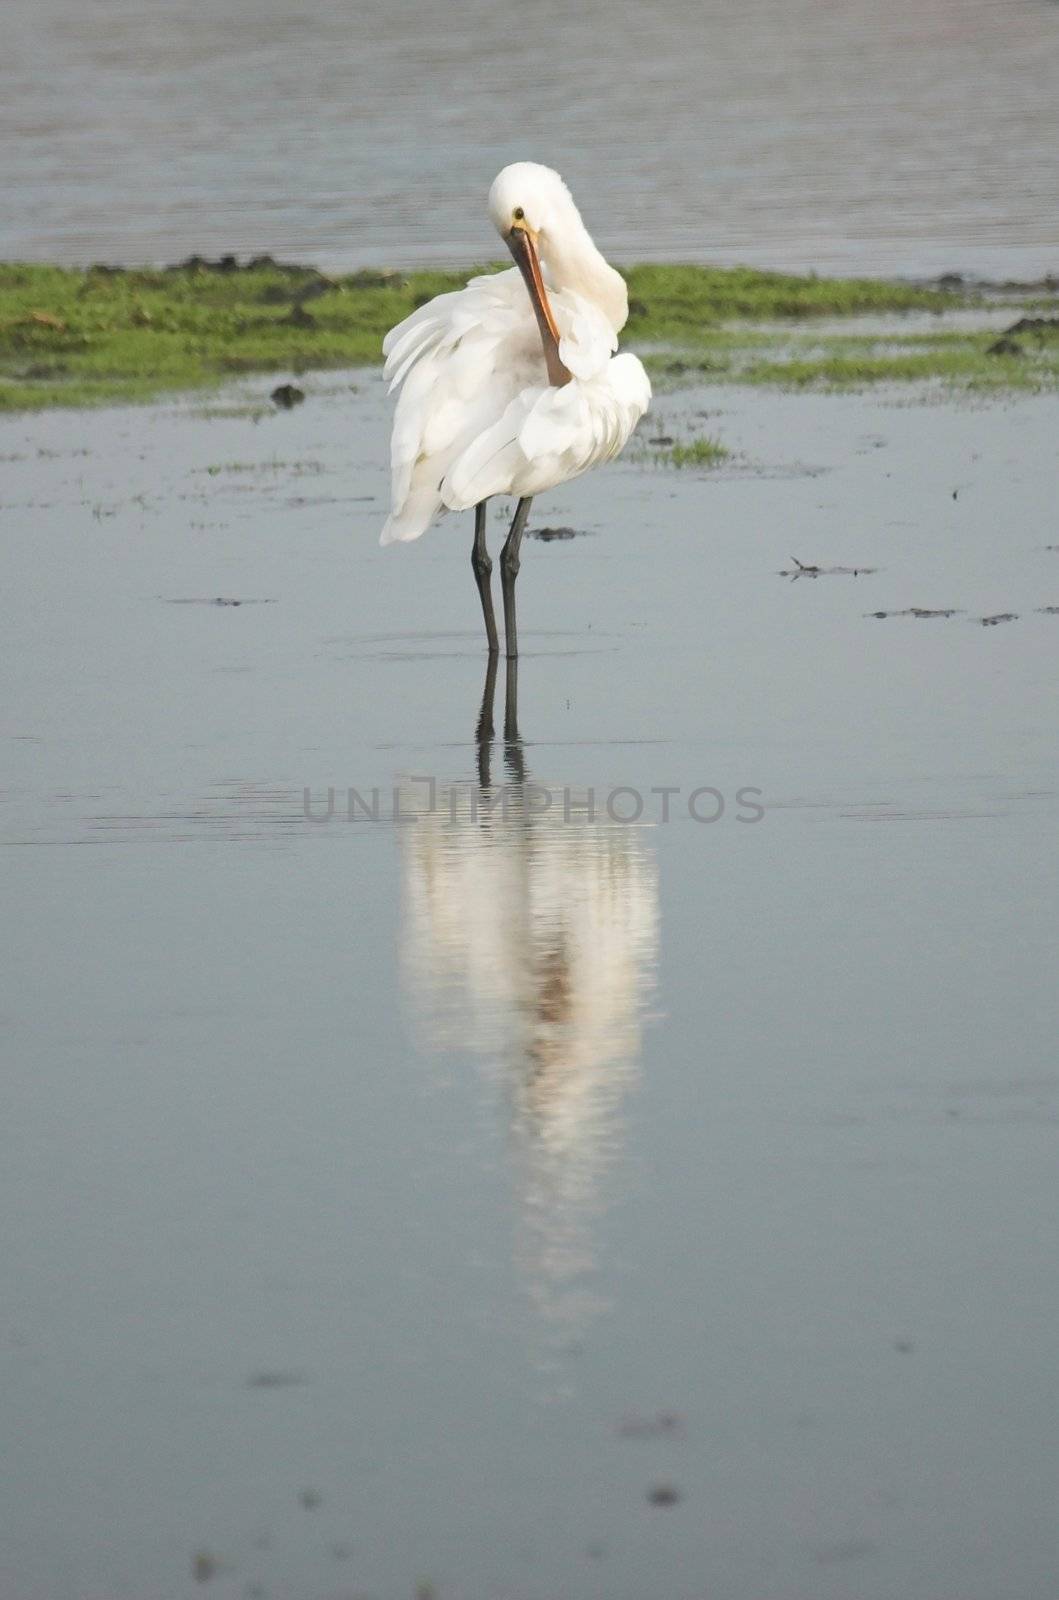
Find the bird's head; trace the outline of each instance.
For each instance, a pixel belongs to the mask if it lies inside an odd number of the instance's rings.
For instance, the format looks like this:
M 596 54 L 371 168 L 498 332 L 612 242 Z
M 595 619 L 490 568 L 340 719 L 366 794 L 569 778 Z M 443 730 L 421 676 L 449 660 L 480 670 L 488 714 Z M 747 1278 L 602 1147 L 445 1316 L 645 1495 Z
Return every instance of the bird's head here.
M 553 384 L 561 384 L 569 380 L 569 373 L 559 360 L 558 349 L 560 334 L 548 297 L 541 268 L 541 256 L 548 257 L 550 243 L 566 218 L 580 220 L 565 184 L 555 171 L 536 163 L 520 162 L 505 167 L 493 182 L 489 197 L 490 215 L 524 279 L 541 331 L 550 380 Z
M 548 239 L 565 223 L 577 215 L 572 198 L 561 177 L 554 170 L 533 162 L 518 162 L 505 167 L 494 180 L 489 194 L 489 211 L 495 226 L 510 248 L 512 234 L 527 236 L 537 250 L 547 256 Z
M 518 162 L 505 167 L 496 177 L 489 192 L 489 212 L 493 222 L 519 267 L 540 317 L 540 301 L 553 332 L 554 323 L 544 290 L 541 262 L 548 271 L 551 283 L 557 290 L 567 288 L 575 291 L 602 310 L 617 332 L 623 327 L 628 315 L 627 289 L 621 275 L 608 265 L 592 241 L 567 186 L 556 171 L 534 162 Z

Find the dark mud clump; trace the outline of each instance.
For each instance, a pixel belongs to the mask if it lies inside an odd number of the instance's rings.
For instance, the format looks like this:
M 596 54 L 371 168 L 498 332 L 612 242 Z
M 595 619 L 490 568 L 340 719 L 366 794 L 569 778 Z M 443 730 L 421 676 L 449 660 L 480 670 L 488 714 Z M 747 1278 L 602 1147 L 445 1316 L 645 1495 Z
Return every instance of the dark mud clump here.
M 305 392 L 291 383 L 287 383 L 279 386 L 271 392 L 270 398 L 279 409 L 291 409 L 305 400 Z M 305 313 L 305 317 L 309 317 L 309 313 Z
M 311 273 L 306 281 L 290 285 L 276 284 L 268 286 L 261 295 L 261 303 L 277 305 L 293 303 L 300 305 L 323 296 L 337 287 L 335 281 L 323 274 Z
M 953 608 L 936 609 L 917 607 L 913 607 L 900 610 L 888 611 L 881 610 L 864 615 L 876 619 L 885 619 L 896 617 L 908 616 L 920 619 L 947 618 L 963 614 L 960 610 Z
M 985 616 L 975 619 L 980 625 L 988 627 L 1011 621 L 1018 620 L 1018 614 L 1014 613 L 999 613 L 994 615 Z
M 194 253 L 180 262 L 170 264 L 163 269 L 166 273 L 209 273 L 226 275 L 267 271 L 294 279 L 317 279 L 324 276 L 317 268 L 303 264 L 278 261 L 268 253 L 258 254 L 242 264 L 234 253 L 227 253 L 213 259 Z M 117 273 L 127 269 L 99 266 L 91 269 L 95 271 Z
M 308 1511 L 319 1509 L 323 1503 L 323 1496 L 319 1491 L 309 1486 L 301 1491 L 298 1498 L 302 1508 Z
M 651 1486 L 647 1492 L 647 1500 L 650 1505 L 660 1507 L 672 1507 L 679 1503 L 683 1496 L 673 1483 L 663 1482 Z
M 209 272 L 227 274 L 239 271 L 240 267 L 237 257 L 233 254 L 226 254 L 213 260 L 196 254 L 192 254 L 181 262 L 170 265 L 165 270 L 171 272 L 185 272 L 202 273 Z
M 353 288 L 364 289 L 387 288 L 403 288 L 408 280 L 398 270 L 385 268 L 383 269 L 362 269 L 347 276 L 344 281 Z M 426 298 L 433 298 L 432 294 Z
M 1023 316 L 1011 325 L 987 350 L 988 355 L 1021 355 L 1025 353 L 1023 345 L 1018 342 L 1016 335 L 1031 336 L 1040 347 L 1046 340 L 1059 337 L 1059 318 L 1037 317 L 1027 317 Z
M 172 605 L 200 605 L 218 607 L 237 607 L 247 605 L 263 605 L 275 603 L 274 598 L 250 598 L 246 599 L 225 597 L 218 597 L 202 598 L 191 597 L 187 598 L 166 598 L 165 603 Z
M 223 1564 L 220 1559 L 207 1550 L 199 1550 L 193 1556 L 191 1566 L 193 1580 L 199 1584 L 206 1584 L 221 1573 L 223 1569 Z
M 565 541 L 588 536 L 586 530 L 580 530 L 567 526 L 547 527 L 528 530 L 528 537 L 537 539 L 543 542 Z
M 982 293 L 1033 294 L 1050 294 L 1059 290 L 1059 277 L 1050 273 L 1039 279 L 1029 281 L 1008 279 L 1003 280 L 967 275 L 954 271 L 942 273 L 937 279 L 926 280 L 928 285 L 944 291 L 956 291 L 966 289 Z

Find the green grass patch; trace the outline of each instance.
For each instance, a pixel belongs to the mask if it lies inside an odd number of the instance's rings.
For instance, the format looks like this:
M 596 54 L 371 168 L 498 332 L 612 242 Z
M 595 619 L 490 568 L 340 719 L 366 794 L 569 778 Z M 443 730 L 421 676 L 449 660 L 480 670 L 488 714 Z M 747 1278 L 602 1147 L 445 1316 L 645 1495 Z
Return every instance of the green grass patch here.
M 940 332 L 935 335 L 911 335 L 903 339 L 898 332 L 875 338 L 837 336 L 825 341 L 796 340 L 781 351 L 748 351 L 738 370 L 739 382 L 795 389 L 853 390 L 879 384 L 936 383 L 951 389 L 975 392 L 1002 391 L 1038 391 L 1059 388 L 1059 339 L 1017 342 L 1014 349 L 995 349 L 999 341 L 996 332 Z
M 743 327 L 736 336 L 726 329 L 696 352 L 686 349 L 649 351 L 644 359 L 659 392 L 697 383 L 735 383 L 801 390 L 829 391 L 867 388 L 879 384 L 939 384 L 951 390 L 982 393 L 1011 391 L 1036 392 L 1059 389 L 1059 337 L 1019 334 L 1010 349 L 997 332 L 938 330 L 931 333 L 904 333 L 898 324 L 882 335 L 818 335 L 795 326 L 787 336 Z
M 835 279 L 789 275 L 742 268 L 725 269 L 663 264 L 635 266 L 625 272 L 630 298 L 630 316 L 625 337 L 634 345 L 645 340 L 691 345 L 721 324 L 737 320 L 756 322 L 915 311 L 939 313 L 972 303 L 969 294 L 912 284 L 869 279 Z
M 223 272 L 202 265 L 155 271 L 78 271 L 38 265 L 0 265 L 0 410 L 145 399 L 161 393 L 211 387 L 239 373 L 293 373 L 378 364 L 383 333 L 421 302 L 465 282 L 466 274 L 424 272 L 402 277 L 367 272 L 332 280 L 309 268 L 286 268 L 267 263 Z
M 330 278 L 309 267 L 285 266 L 265 257 L 245 266 L 197 261 L 166 270 L 69 269 L 29 264 L 0 264 L 0 410 L 145 400 L 164 393 L 208 389 L 239 373 L 294 374 L 379 364 L 382 337 L 391 326 L 434 295 L 462 286 L 469 272 L 356 273 Z M 932 379 L 978 388 L 1038 388 L 1059 386 L 1059 339 L 1020 334 L 1017 354 L 989 355 L 996 334 L 955 334 L 943 329 L 944 312 L 984 303 L 981 294 L 874 280 L 802 277 L 740 269 L 645 264 L 628 270 L 631 314 L 624 343 L 641 354 L 661 388 L 697 382 L 737 382 L 826 387 Z M 884 339 L 852 341 L 814 338 L 812 322 L 868 313 L 893 315 L 896 331 Z M 938 313 L 938 336 L 900 337 L 900 318 L 905 312 Z M 1043 301 L 1035 290 L 1034 307 L 1054 313 L 1059 301 Z M 1016 318 L 1020 304 L 1005 298 Z
M 709 436 L 703 436 L 686 442 L 677 442 L 668 447 L 658 458 L 677 468 L 709 468 L 717 465 L 730 458 L 730 452 L 720 441 Z

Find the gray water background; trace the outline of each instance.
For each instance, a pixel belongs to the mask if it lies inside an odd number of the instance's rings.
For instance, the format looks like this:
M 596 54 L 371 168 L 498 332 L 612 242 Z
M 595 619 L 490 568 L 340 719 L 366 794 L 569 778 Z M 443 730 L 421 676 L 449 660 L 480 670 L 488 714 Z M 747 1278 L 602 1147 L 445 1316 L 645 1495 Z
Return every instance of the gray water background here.
M 404 1600 L 428 1583 L 443 1600 L 712 1595 L 728 1600 L 1041 1600 L 1056 1589 L 1055 1322 L 1057 753 L 1055 396 L 959 407 L 933 396 L 792 396 L 707 390 L 657 401 L 645 433 L 716 434 L 734 456 L 708 477 L 665 472 L 640 453 L 539 501 L 532 523 L 573 526 L 581 537 L 525 547 L 519 730 L 505 748 L 500 675 L 491 776 L 524 771 L 553 796 L 631 787 L 647 799 L 635 827 L 530 819 L 520 783 L 510 818 L 471 824 L 484 663 L 464 526 L 382 553 L 389 412 L 377 374 L 310 378 L 305 407 L 272 415 L 264 379 L 208 402 L 0 419 L 1 862 L 7 955 L 0 976 L 0 1592 L 5 1600 L 143 1600 L 144 1595 Z M 551 8 L 9 3 L 0 40 L 1 255 L 130 261 L 259 248 L 342 266 L 488 256 L 483 190 L 502 159 L 534 153 L 563 167 L 606 249 L 620 256 L 1029 277 L 1056 266 L 1057 7 L 1050 3 Z M 308 822 L 301 792 L 423 790 L 415 774 L 458 796 L 452 819 Z M 685 799 L 699 785 L 729 797 L 717 824 L 695 823 Z M 791 558 L 876 571 L 790 581 Z M 742 825 L 732 795 L 760 788 L 765 817 Z M 871 614 L 955 607 L 948 619 Z
M 1059 11 L 1055 0 L 741 0 L 587 0 L 582 4 L 465 0 L 443 5 L 400 0 L 217 0 L 4 0 L 0 59 L 0 258 L 165 263 L 194 252 L 270 252 L 331 267 L 471 263 L 497 255 L 483 206 L 490 179 L 505 161 L 531 157 L 557 166 L 567 178 L 602 246 L 617 259 L 740 262 L 781 269 L 929 275 L 955 269 L 996 278 L 1034 278 L 1059 268 Z
M 246 416 L 267 378 L 226 401 L 2 420 L 3 745 L 0 1234 L 0 1591 L 7 1600 L 126 1600 L 198 1594 L 196 1559 L 221 1564 L 206 1593 L 277 1600 L 406 1599 L 426 1582 L 444 1599 L 719 1595 L 731 1600 L 1044 1600 L 1059 1568 L 1055 1515 L 1057 704 L 1059 573 L 1052 473 L 1059 408 L 1052 396 L 978 408 L 707 390 L 658 400 L 647 433 L 712 431 L 734 458 L 711 476 L 679 475 L 632 457 L 540 500 L 532 522 L 580 529 L 580 538 L 526 544 L 521 578 L 520 754 L 528 778 L 556 793 L 637 789 L 645 816 L 628 829 L 540 816 L 470 820 L 485 662 L 463 518 L 408 548 L 380 551 L 389 409 L 377 374 L 318 378 L 296 413 Z M 457 789 L 455 815 L 394 824 L 387 798 L 418 775 Z M 383 793 L 380 821 L 344 820 L 347 787 Z M 692 821 L 686 799 L 700 785 L 728 797 L 717 823 Z M 790 581 L 791 558 L 877 571 Z M 302 790 L 338 792 L 336 817 L 306 821 Z M 734 795 L 760 788 L 764 818 L 741 824 Z M 492 778 L 506 767 L 500 673 Z M 959 609 L 950 618 L 873 617 L 912 606 Z M 668 823 L 653 788 L 678 787 Z

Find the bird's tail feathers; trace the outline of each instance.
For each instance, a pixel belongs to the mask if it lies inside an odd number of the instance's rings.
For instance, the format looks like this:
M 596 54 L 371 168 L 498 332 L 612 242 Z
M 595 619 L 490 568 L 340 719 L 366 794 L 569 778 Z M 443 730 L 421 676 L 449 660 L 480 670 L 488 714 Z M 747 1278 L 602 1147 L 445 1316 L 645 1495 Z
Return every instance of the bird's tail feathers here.
M 436 488 L 419 488 L 411 490 L 400 509 L 391 513 L 384 526 L 380 538 L 380 545 L 385 546 L 397 542 L 410 542 L 420 537 L 429 527 L 437 515 L 446 509 Z

